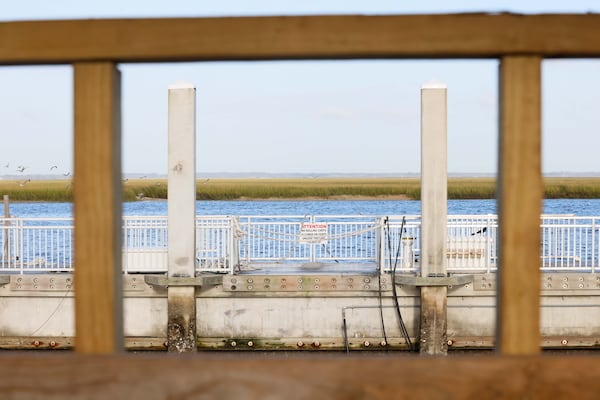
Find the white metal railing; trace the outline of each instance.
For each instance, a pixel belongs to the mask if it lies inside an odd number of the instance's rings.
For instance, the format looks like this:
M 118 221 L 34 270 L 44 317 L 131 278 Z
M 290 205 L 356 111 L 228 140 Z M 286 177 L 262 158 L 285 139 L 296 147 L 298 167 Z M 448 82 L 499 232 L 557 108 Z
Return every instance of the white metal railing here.
M 415 272 L 419 270 L 420 252 L 420 216 L 407 216 L 403 228 L 401 216 L 380 217 L 374 216 L 198 216 L 196 223 L 196 258 L 198 271 L 226 272 L 231 273 L 255 263 L 315 262 L 326 263 L 370 263 L 384 271 Z M 0 272 L 16 273 L 72 271 L 72 248 L 73 226 L 71 218 L 0 218 Z M 541 219 L 541 256 L 540 269 L 545 270 L 571 270 L 595 272 L 599 265 L 600 253 L 600 217 L 578 217 L 571 215 L 544 215 Z M 497 253 L 498 221 L 496 215 L 449 215 L 448 220 L 448 271 L 453 272 L 494 272 L 498 266 Z M 138 216 L 123 218 L 123 269 L 125 273 L 167 271 L 167 216 Z

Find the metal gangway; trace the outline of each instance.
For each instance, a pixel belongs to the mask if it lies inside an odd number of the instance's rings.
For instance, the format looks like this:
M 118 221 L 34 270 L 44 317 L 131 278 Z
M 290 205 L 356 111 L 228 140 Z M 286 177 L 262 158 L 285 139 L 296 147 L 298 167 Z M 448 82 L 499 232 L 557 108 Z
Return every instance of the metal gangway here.
M 341 273 L 347 265 L 358 263 L 371 266 L 373 270 L 388 272 L 394 269 L 403 273 L 415 273 L 419 271 L 420 251 L 420 216 L 364 216 L 360 215 L 290 216 L 196 216 L 196 272 L 237 273 L 250 270 L 257 265 L 283 268 L 292 264 L 309 265 L 313 264 L 327 265 Z M 0 273 L 73 272 L 73 220 L 69 218 L 7 218 L 0 220 Z M 542 215 L 541 220 L 541 250 L 540 269 L 546 271 L 597 272 L 600 256 L 600 217 L 565 215 Z M 448 215 L 447 267 L 449 272 L 495 272 L 498 266 L 498 217 L 491 215 Z M 163 273 L 167 271 L 167 216 L 127 216 L 123 218 L 122 251 L 123 273 Z

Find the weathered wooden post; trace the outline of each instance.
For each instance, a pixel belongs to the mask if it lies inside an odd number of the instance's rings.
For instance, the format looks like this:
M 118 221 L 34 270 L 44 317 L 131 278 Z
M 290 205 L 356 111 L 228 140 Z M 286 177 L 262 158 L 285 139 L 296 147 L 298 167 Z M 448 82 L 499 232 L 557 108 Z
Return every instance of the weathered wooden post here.
M 497 348 L 504 354 L 536 354 L 540 352 L 540 297 L 541 287 L 540 264 L 540 216 L 542 211 L 543 185 L 541 165 L 541 58 L 537 56 L 503 56 L 500 66 L 500 121 L 498 197 L 500 250 L 498 275 Z
M 195 109 L 195 86 L 188 84 L 169 85 L 168 114 L 168 260 L 168 279 L 174 281 L 180 278 L 188 279 L 191 283 L 195 273 L 195 215 L 196 187 L 195 172 L 196 168 L 195 157 L 195 128 L 196 124 Z M 168 351 L 173 352 L 189 352 L 196 351 L 196 321 L 195 286 L 168 286 Z
M 422 86 L 421 95 L 421 193 L 422 215 L 421 240 L 421 277 L 426 278 L 446 278 L 447 228 L 447 136 L 446 85 L 431 84 Z M 447 287 L 443 285 L 430 286 L 422 285 L 421 291 L 420 346 L 420 353 L 430 355 L 447 354 L 447 338 L 446 303 Z

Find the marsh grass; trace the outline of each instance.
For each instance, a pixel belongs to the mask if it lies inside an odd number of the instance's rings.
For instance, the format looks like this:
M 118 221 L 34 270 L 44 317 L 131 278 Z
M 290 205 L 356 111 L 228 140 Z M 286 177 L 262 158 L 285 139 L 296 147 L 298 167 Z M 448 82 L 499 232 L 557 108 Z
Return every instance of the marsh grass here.
M 337 199 L 341 198 L 356 199 L 366 198 L 420 199 L 420 183 L 418 178 L 286 178 L 224 179 L 212 179 L 197 179 L 197 198 L 201 200 L 272 199 Z M 27 182 L 21 186 L 24 181 L 8 180 L 0 180 L 0 194 L 8 194 L 13 201 L 72 201 L 72 184 L 70 180 L 40 180 Z M 600 178 L 545 178 L 545 198 L 600 198 Z M 448 199 L 490 199 L 496 197 L 496 184 L 494 178 L 450 178 L 448 185 Z M 167 179 L 130 179 L 123 183 L 123 196 L 125 201 L 134 201 L 144 199 L 167 199 Z

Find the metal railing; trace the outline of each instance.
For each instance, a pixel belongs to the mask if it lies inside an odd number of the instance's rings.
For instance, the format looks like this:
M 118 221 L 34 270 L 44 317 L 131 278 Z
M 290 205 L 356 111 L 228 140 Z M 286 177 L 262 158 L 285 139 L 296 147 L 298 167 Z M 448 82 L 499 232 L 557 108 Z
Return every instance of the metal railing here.
M 234 273 L 253 264 L 320 263 L 344 264 L 353 263 L 367 263 L 382 271 L 417 272 L 420 267 L 420 216 L 407 216 L 402 226 L 402 217 L 356 216 L 198 216 L 196 220 L 196 253 L 197 271 Z M 0 271 L 6 273 L 61 272 L 73 270 L 73 224 L 71 218 L 11 218 L 0 220 Z M 541 219 L 541 252 L 540 269 L 545 270 L 571 270 L 595 272 L 599 265 L 600 255 L 600 217 L 578 217 L 571 215 L 544 215 Z M 449 215 L 448 220 L 448 241 L 447 256 L 449 272 L 494 272 L 498 265 L 497 252 L 498 224 L 496 215 Z M 123 271 L 127 273 L 148 272 L 166 272 L 168 263 L 167 216 L 137 216 L 123 218 Z

